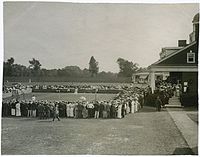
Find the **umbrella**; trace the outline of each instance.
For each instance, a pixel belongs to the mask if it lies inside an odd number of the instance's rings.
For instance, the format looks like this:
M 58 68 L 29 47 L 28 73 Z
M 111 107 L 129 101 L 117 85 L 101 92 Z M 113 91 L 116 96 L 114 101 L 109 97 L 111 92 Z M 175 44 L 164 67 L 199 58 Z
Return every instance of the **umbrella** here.
M 83 96 L 81 96 L 80 99 L 84 101 L 86 101 L 86 98 Z

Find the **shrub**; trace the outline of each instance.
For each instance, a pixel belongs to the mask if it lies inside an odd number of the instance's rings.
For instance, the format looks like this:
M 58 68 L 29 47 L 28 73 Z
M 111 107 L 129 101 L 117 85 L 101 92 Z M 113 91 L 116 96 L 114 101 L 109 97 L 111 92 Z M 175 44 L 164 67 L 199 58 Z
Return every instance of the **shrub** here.
M 185 94 L 183 93 L 180 97 L 180 99 L 182 106 L 186 107 L 189 106 L 198 106 L 198 95 L 196 94 Z

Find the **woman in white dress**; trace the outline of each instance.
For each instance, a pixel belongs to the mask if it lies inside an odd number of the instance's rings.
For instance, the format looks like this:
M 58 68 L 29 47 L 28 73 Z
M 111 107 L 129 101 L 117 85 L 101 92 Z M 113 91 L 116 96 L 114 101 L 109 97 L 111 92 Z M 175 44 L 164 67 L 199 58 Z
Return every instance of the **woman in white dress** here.
M 70 117 L 70 109 L 71 103 L 67 103 L 69 104 L 66 104 L 66 109 L 67 117 Z
M 138 112 L 138 102 L 136 98 L 135 103 L 135 112 Z
M 70 107 L 70 112 L 69 117 L 72 117 L 70 118 L 74 117 L 74 104 L 71 104 Z
M 134 112 L 137 112 L 138 110 L 137 97 L 135 95 L 133 99 L 134 101 Z
M 122 116 L 122 105 L 120 104 L 118 105 L 117 114 L 117 118 L 120 118 L 121 120 Z
M 126 109 L 127 113 L 126 111 L 127 114 L 130 113 L 130 108 L 128 102 L 126 102 Z
M 16 116 L 19 117 L 21 116 L 20 103 L 18 101 L 16 104 Z
M 131 113 L 135 113 L 135 102 L 136 101 L 132 100 L 131 105 Z

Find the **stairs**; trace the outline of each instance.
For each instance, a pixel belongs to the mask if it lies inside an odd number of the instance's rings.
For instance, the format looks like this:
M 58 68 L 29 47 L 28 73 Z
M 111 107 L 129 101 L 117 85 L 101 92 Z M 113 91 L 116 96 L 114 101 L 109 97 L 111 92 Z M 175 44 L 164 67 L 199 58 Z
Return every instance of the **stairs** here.
M 184 107 L 182 106 L 178 97 L 173 97 L 169 99 L 169 104 L 166 104 L 165 107 L 168 108 L 180 108 Z

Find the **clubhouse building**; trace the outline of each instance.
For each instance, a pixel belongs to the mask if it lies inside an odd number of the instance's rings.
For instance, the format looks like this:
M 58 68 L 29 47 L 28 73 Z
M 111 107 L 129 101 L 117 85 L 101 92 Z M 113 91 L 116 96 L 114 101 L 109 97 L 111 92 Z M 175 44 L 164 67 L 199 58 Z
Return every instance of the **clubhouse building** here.
M 184 87 L 183 95 L 186 99 L 190 99 L 190 103 L 197 103 L 198 101 L 198 59 L 199 27 L 199 13 L 194 16 L 192 23 L 193 23 L 193 31 L 189 36 L 189 44 L 186 43 L 186 40 L 179 40 L 178 43 L 178 47 L 169 47 L 163 48 L 161 53 L 160 54 L 160 58 L 159 60 L 148 67 L 149 76 L 148 81 L 152 90 L 153 93 L 156 88 L 155 83 L 156 79 L 156 74 L 160 73 L 163 74 L 168 74 L 168 80 L 173 84 L 181 84 L 182 87 Z

